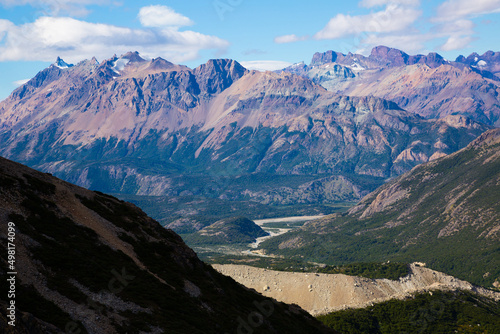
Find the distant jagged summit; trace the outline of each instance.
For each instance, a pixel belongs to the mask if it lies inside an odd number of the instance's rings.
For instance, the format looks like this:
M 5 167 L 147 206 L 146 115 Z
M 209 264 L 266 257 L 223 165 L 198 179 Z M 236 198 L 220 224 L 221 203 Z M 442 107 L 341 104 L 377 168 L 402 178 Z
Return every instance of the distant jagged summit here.
M 138 51 L 132 52 L 133 51 L 129 51 L 120 57 L 120 58 L 127 59 L 131 62 L 145 62 L 146 60 L 145 58 L 141 57 Z
M 390 48 L 385 46 L 380 46 L 373 48 L 369 57 L 373 59 L 382 63 L 385 61 L 387 66 L 399 66 L 419 64 L 425 64 L 432 68 L 434 68 L 446 63 L 447 62 L 443 57 L 436 53 L 429 53 L 427 56 L 423 55 L 410 55 L 400 50 L 394 48 Z
M 318 52 L 314 54 L 310 64 L 312 66 L 317 65 L 321 65 L 329 63 L 337 62 L 342 63 L 345 58 L 347 57 L 352 58 L 353 54 L 351 52 L 347 55 L 342 54 L 342 53 L 329 50 L 330 51 L 322 52 Z
M 205 91 L 211 94 L 219 93 L 224 90 L 249 71 L 244 68 L 244 67 L 235 60 L 225 59 L 211 59 L 206 63 L 201 65 L 194 70 L 194 74 L 198 79 L 201 91 Z
M 283 71 L 304 76 L 329 90 L 340 94 L 358 96 L 376 96 L 396 102 L 400 107 L 427 118 L 438 118 L 450 115 L 462 115 L 490 125 L 500 126 L 500 76 L 500 52 L 489 51 L 480 56 L 476 52 L 467 57 L 461 56 L 454 61 L 447 60 L 437 53 L 410 55 L 400 50 L 384 46 L 377 46 L 372 49 L 369 56 L 350 53 L 344 54 L 330 50 L 325 52 L 318 52 L 313 55 L 310 65 L 298 67 L 291 66 L 283 69 Z
M 64 69 L 75 66 L 73 64 L 69 64 L 65 62 L 62 58 L 58 57 L 57 58 L 55 62 L 52 65 L 61 69 Z
M 314 54 L 310 66 L 319 66 L 330 63 L 336 63 L 342 65 L 350 66 L 357 62 L 362 66 L 366 68 L 379 67 L 394 67 L 418 64 L 427 64 L 429 67 L 434 68 L 448 62 L 443 57 L 436 53 L 429 53 L 427 56 L 423 55 L 409 55 L 403 51 L 385 46 L 378 46 L 373 48 L 369 56 L 367 57 L 360 54 L 354 54 L 352 53 L 344 54 L 330 50 L 325 52 L 318 52 Z
M 380 67 L 395 67 L 419 64 L 425 64 L 432 68 L 438 67 L 444 64 L 448 64 L 458 66 L 461 64 L 487 70 L 495 74 L 500 73 L 500 52 L 487 51 L 482 55 L 475 53 L 470 54 L 467 58 L 461 55 L 453 62 L 445 59 L 436 52 L 432 52 L 426 55 L 419 54 L 415 55 L 410 55 L 398 49 L 385 46 L 375 46 L 368 57 L 360 54 L 354 54 L 350 52 L 346 54 L 330 50 L 323 52 L 318 52 L 313 55 L 310 66 L 319 66 L 331 63 L 336 63 L 341 65 L 350 66 L 355 62 L 359 62 L 363 66 L 367 68 Z
M 462 63 L 482 70 L 486 70 L 500 77 L 500 52 L 487 51 L 482 56 L 477 53 L 472 53 L 466 58 L 462 55 L 456 58 L 456 62 Z

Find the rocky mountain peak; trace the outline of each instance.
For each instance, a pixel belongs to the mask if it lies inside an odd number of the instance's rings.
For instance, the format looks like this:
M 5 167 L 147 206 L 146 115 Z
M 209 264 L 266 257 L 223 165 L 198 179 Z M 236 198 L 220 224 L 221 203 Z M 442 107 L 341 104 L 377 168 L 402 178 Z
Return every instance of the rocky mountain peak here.
M 434 52 L 429 53 L 427 56 L 419 54 L 415 55 L 409 55 L 401 50 L 384 46 L 378 46 L 373 48 L 369 58 L 376 60 L 382 64 L 391 67 L 396 67 L 408 65 L 421 64 L 425 64 L 432 68 L 435 68 L 447 62 L 442 56 Z
M 342 53 L 330 50 L 322 53 L 318 52 L 316 52 L 313 56 L 313 57 L 311 61 L 311 66 L 316 66 L 335 62 L 339 62 L 347 56 L 343 54 Z
M 194 69 L 194 74 L 196 77 L 201 90 L 206 92 L 209 94 L 214 94 L 219 93 L 229 87 L 234 82 L 248 72 L 243 66 L 236 61 L 228 59 L 211 59 L 206 63 Z
M 52 65 L 57 67 L 61 69 L 69 68 L 74 66 L 73 64 L 69 64 L 65 62 L 62 58 L 58 57 L 57 58 L 55 62 Z
M 171 68 L 175 66 L 174 64 L 160 57 L 156 58 L 153 58 L 149 67 L 152 69 L 158 70 L 161 69 L 167 69 Z
M 434 68 L 446 63 L 446 61 L 442 56 L 437 53 L 433 52 L 430 52 L 425 58 L 425 64 L 426 64 L 432 68 Z
M 389 64 L 393 66 L 402 66 L 408 63 L 409 55 L 402 51 L 397 49 L 391 48 L 384 46 L 378 46 L 373 48 L 369 57 L 374 58 L 378 60 L 383 60 L 388 61 Z
M 386 46 L 378 46 L 373 48 L 369 56 L 349 53 L 345 55 L 332 51 L 314 54 L 311 66 L 289 66 L 281 71 L 303 76 L 324 87 L 329 91 L 344 95 L 357 96 L 376 96 L 396 102 L 401 108 L 428 118 L 439 118 L 450 114 L 463 115 L 475 121 L 497 126 L 500 124 L 499 113 L 500 52 L 489 51 L 481 55 L 474 53 L 466 57 L 460 56 L 454 61 L 448 61 L 437 53 L 410 55 L 400 50 Z
M 341 65 L 371 68 L 387 68 L 398 67 L 407 65 L 422 64 L 426 64 L 433 69 L 447 62 L 443 57 L 436 53 L 430 53 L 426 56 L 421 54 L 415 55 L 410 55 L 398 49 L 385 46 L 375 46 L 368 57 L 358 54 L 353 54 L 349 52 L 347 55 L 337 52 L 331 50 L 321 53 L 318 52 L 314 54 L 310 66 L 319 66 L 331 63 L 336 63 Z
M 122 59 L 127 59 L 131 62 L 144 62 L 147 60 L 140 56 L 139 52 L 135 51 L 136 52 L 132 52 L 130 51 L 121 56 Z
M 120 74 L 124 70 L 127 65 L 132 64 L 140 64 L 146 62 L 146 60 L 141 57 L 137 51 L 133 52 L 128 52 L 120 57 L 119 58 L 115 55 L 109 62 L 108 60 L 108 65 L 110 65 L 112 70 L 118 74 Z

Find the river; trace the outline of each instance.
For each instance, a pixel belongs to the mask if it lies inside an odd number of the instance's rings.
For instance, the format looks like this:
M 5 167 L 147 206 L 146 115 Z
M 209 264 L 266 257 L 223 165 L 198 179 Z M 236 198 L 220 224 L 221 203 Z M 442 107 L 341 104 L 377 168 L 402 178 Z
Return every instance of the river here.
M 265 231 L 270 234 L 267 236 L 257 238 L 255 242 L 248 245 L 250 248 L 255 249 L 264 241 L 290 231 L 299 227 L 300 226 L 296 226 L 288 228 L 280 228 L 266 227 L 266 224 L 273 223 L 289 223 L 306 222 L 310 221 L 324 217 L 323 215 L 319 215 L 315 216 L 297 216 L 291 217 L 271 218 L 267 219 L 253 220 L 258 225 Z

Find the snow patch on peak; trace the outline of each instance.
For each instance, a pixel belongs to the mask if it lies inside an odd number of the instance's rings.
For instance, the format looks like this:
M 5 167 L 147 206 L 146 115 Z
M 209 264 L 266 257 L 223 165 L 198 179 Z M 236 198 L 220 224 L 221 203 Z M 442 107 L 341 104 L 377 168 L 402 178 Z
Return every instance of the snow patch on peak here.
M 55 63 L 53 63 L 53 66 L 57 67 L 61 69 L 64 69 L 75 66 L 73 64 L 69 64 L 64 61 L 64 60 L 59 57 L 58 56 Z
M 488 65 L 487 64 L 487 62 L 483 60 L 481 60 L 476 64 L 481 67 Z
M 112 67 L 111 68 L 115 73 L 120 74 L 121 70 L 122 72 L 127 65 L 127 64 L 132 63 L 141 63 L 146 61 L 146 59 L 139 54 L 139 52 L 135 51 L 137 52 L 128 52 L 120 57 L 119 58 L 115 55 L 111 60 L 112 61 L 111 63 Z
M 362 71 L 366 69 L 359 64 L 360 63 L 354 62 L 352 65 L 348 66 L 351 70 L 356 71 Z
M 130 59 L 124 58 L 118 58 L 113 64 L 112 70 L 117 73 L 119 74 L 125 67 L 130 61 Z

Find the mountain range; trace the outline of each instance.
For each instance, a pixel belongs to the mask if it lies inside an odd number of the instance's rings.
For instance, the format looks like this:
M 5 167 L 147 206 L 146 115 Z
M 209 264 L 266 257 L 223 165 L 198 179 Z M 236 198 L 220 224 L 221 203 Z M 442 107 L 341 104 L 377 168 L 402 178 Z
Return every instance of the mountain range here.
M 172 231 L 164 228 L 133 205 L 104 194 L 92 192 L 0 157 L 0 216 L 5 228 L 9 224 L 13 231 L 1 230 L 0 276 L 14 278 L 14 285 L 3 278 L 0 285 L 5 293 L 0 300 L 0 332 L 5 333 L 27 333 L 31 334 L 64 333 L 189 333 L 333 333 L 297 306 L 290 306 L 262 296 L 240 285 L 230 278 L 224 276 L 199 260 L 194 252 Z M 15 244 L 15 261 L 7 257 L 9 245 Z M 12 305 L 13 300 L 15 304 L 14 314 L 6 308 Z M 7 298 L 7 291 L 14 291 L 14 295 Z M 7 324 L 14 318 L 15 327 Z M 7 275 L 7 270 L 18 272 Z
M 312 261 L 333 265 L 358 262 L 423 261 L 430 267 L 483 286 L 500 287 L 499 241 L 500 129 L 500 104 L 499 53 L 489 52 L 448 61 L 437 54 L 411 56 L 399 50 L 379 46 L 367 56 L 330 51 L 315 54 L 310 65 L 296 64 L 278 72 L 249 71 L 232 59 L 214 59 L 194 69 L 159 58 L 146 59 L 134 51 L 99 62 L 95 58 L 72 65 L 59 58 L 0 103 L 0 155 L 18 162 L 0 158 L 0 218 L 16 225 L 16 264 L 19 268 L 16 305 L 21 333 L 60 333 L 74 327 L 88 333 L 117 332 L 222 333 L 241 329 L 265 333 L 329 332 L 299 307 L 274 302 L 238 285 L 199 260 L 194 252 L 172 231 L 164 228 L 136 207 L 99 191 L 134 196 L 164 196 L 155 202 L 177 201 L 180 215 L 207 203 L 245 203 L 246 207 L 280 210 L 284 204 L 302 205 L 362 200 L 347 212 L 330 215 L 260 244 L 260 251 L 291 261 Z M 266 233 L 248 219 L 225 216 L 223 220 L 202 222 L 181 217 L 172 223 L 187 232 L 194 243 L 250 242 Z M 1 275 L 6 274 L 7 235 L 2 235 Z M 1 300 L 0 329 L 6 329 L 5 300 Z M 122 282 L 119 291 L 109 282 Z M 0 285 L 7 292 L 5 279 Z
M 346 55 L 336 51 L 318 52 L 313 55 L 310 65 L 299 63 L 284 69 L 283 71 L 298 74 L 308 78 L 333 92 L 351 96 L 376 96 L 395 102 L 403 109 L 427 118 L 441 118 L 448 115 L 462 115 L 483 123 L 500 126 L 500 52 L 489 51 L 481 55 L 474 53 L 466 57 L 460 56 L 454 61 L 450 61 L 435 53 L 424 55 L 408 55 L 403 51 L 383 46 L 374 47 L 369 56 L 349 53 Z
M 297 259 L 335 264 L 358 262 L 400 261 L 405 262 L 420 261 L 432 268 L 475 283 L 490 287 L 500 287 L 500 203 L 500 129 L 494 129 L 483 134 L 463 149 L 453 154 L 419 166 L 384 185 L 364 198 L 345 214 L 337 214 L 310 222 L 299 229 L 263 242 L 261 246 L 269 253 Z
M 160 58 L 146 60 L 135 51 L 119 57 L 115 56 L 99 63 L 95 58 L 71 65 L 60 59 L 42 71 L 0 103 L 0 154 L 78 185 L 110 193 L 165 196 L 191 195 L 234 200 L 251 200 L 267 204 L 322 203 L 359 199 L 391 177 L 397 176 L 417 165 L 457 151 L 493 125 L 493 120 L 483 123 L 458 113 L 438 119 L 427 119 L 384 98 L 369 96 L 351 97 L 328 91 L 314 80 L 284 71 L 279 73 L 248 71 L 236 61 L 225 59 L 212 60 L 194 69 L 172 63 Z M 495 81 L 471 70 L 472 74 L 493 85 Z M 318 64 L 329 60 L 316 56 Z M 389 68 L 403 69 L 418 65 Z

